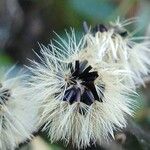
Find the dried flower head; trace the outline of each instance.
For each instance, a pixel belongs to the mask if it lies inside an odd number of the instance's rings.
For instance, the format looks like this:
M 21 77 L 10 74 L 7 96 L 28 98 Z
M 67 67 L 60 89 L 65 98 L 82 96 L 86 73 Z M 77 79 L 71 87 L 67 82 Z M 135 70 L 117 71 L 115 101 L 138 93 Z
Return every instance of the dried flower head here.
M 129 73 L 128 79 L 130 79 L 130 83 L 134 86 L 134 84 L 139 84 L 143 83 L 143 76 L 148 75 L 149 71 L 150 62 L 149 58 L 150 46 L 150 42 L 148 41 L 138 42 L 134 42 L 137 40 L 146 39 L 146 37 L 133 37 L 133 33 L 131 33 L 124 27 L 130 24 L 136 20 L 135 18 L 131 18 L 133 19 L 129 19 L 122 22 L 120 22 L 119 18 L 116 22 L 112 23 L 112 21 L 109 25 L 105 25 L 101 24 L 96 26 L 95 28 L 88 32 L 86 36 L 85 35 L 85 40 L 87 44 L 86 51 L 88 51 L 88 54 L 93 53 L 94 56 L 95 54 L 95 61 L 100 62 L 101 64 L 102 61 L 107 63 L 109 65 L 116 65 L 116 67 L 127 70 Z
M 32 67 L 29 67 L 33 74 L 31 81 L 32 90 L 38 91 L 35 98 L 41 100 L 42 106 L 43 111 L 41 117 L 41 125 L 45 124 L 43 130 L 47 131 L 51 142 L 63 140 L 68 144 L 70 141 L 74 145 L 79 148 L 83 148 L 89 146 L 91 142 L 93 143 L 98 142 L 99 144 L 105 141 L 114 136 L 113 131 L 119 128 L 122 128 L 126 126 L 126 114 L 132 115 L 132 101 L 127 96 L 130 90 L 123 84 L 124 72 L 123 70 L 118 70 L 112 66 L 107 68 L 100 66 L 96 66 L 99 64 L 92 63 L 95 58 L 84 57 L 84 52 L 81 56 L 79 51 L 82 51 L 86 45 L 82 39 L 81 39 L 77 45 L 74 30 L 71 37 L 67 32 L 68 42 L 59 37 L 61 42 L 55 41 L 59 47 L 52 43 L 47 47 L 41 45 L 41 51 L 42 57 L 38 56 L 42 62 L 40 63 L 33 61 Z
M 33 133 L 36 129 L 36 120 L 37 122 L 36 114 L 37 116 L 36 108 L 27 97 L 25 93 L 26 93 L 26 88 L 22 85 L 24 85 L 21 81 L 24 77 L 21 75 L 15 77 L 9 78 L 10 74 L 9 71 L 5 74 L 1 74 L 0 85 L 0 149 L 5 150 L 11 149 L 12 150 L 16 148 L 20 143 L 24 142 L 32 137 L 32 131 Z

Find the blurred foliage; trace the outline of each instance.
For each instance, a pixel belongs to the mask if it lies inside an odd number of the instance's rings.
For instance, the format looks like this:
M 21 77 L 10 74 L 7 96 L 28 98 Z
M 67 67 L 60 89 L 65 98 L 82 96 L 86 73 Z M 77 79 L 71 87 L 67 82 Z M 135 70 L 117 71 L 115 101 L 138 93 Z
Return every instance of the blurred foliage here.
M 95 26 L 98 23 L 105 23 L 118 17 L 123 18 L 138 17 L 138 21 L 130 27 L 140 29 L 140 35 L 144 35 L 146 33 L 150 36 L 150 16 L 149 18 L 150 10 L 150 0 L 1 0 L 0 3 L 0 66 L 5 66 L 10 65 L 13 63 L 28 64 L 27 58 L 33 59 L 35 56 L 32 50 L 33 48 L 38 54 L 39 52 L 37 41 L 44 44 L 48 44 L 52 38 L 57 36 L 52 32 L 55 31 L 63 36 L 65 38 L 64 29 L 70 29 L 70 27 L 74 27 L 77 32 L 77 37 L 79 37 L 83 34 L 83 30 L 82 25 L 83 21 L 87 21 L 89 25 Z M 139 103 L 139 109 L 137 109 L 135 117 L 136 121 L 140 123 L 146 130 L 150 131 L 150 96 L 149 92 L 150 88 L 149 83 L 148 83 L 146 88 L 140 88 L 139 93 L 140 97 L 133 98 Z M 135 138 L 132 137 L 128 138 L 133 140 L 128 141 L 124 148 L 128 150 L 138 149 L 138 150 L 142 149 Z M 49 149 L 55 150 L 59 150 L 63 149 L 58 145 L 51 145 Z M 74 149 L 69 147 L 64 149 Z M 47 140 L 44 135 L 43 139 Z M 89 149 L 95 149 L 94 147 Z
M 8 66 L 12 65 L 12 61 L 13 62 L 11 57 L 10 56 L 5 54 L 6 55 L 1 54 L 0 57 L 0 67 L 7 66 Z
M 106 21 L 110 15 L 111 14 L 113 13 L 117 6 L 115 5 L 113 1 L 109 0 L 100 0 L 102 1 L 96 0 L 93 1 L 89 0 L 84 1 L 78 0 L 71 0 L 70 3 L 71 7 L 80 15 L 84 16 L 84 18 L 87 18 L 91 20 L 92 21 L 98 21 L 102 20 Z

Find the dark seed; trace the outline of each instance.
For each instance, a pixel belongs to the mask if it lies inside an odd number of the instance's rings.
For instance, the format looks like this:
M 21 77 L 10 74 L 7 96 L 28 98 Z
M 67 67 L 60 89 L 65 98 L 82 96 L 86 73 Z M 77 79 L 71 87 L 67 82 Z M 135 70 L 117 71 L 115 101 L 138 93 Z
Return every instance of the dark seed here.
M 71 63 L 68 64 L 69 69 L 70 68 L 72 75 L 71 80 L 70 78 L 71 82 L 72 83 L 68 83 L 67 88 L 64 95 L 63 101 L 66 101 L 72 104 L 77 101 L 85 103 L 85 104 L 90 106 L 95 100 L 100 101 L 98 102 L 103 102 L 102 100 L 104 96 L 104 94 L 103 93 L 105 88 L 104 85 L 99 85 L 99 88 L 102 90 L 97 90 L 94 83 L 95 80 L 98 76 L 98 72 L 96 71 L 90 71 L 92 70 L 92 66 L 88 66 L 88 62 L 89 61 L 85 60 L 82 62 L 81 63 L 78 59 L 73 66 L 73 64 Z M 101 27 L 103 26 L 98 26 Z
M 97 31 L 104 33 L 102 32 L 107 32 L 109 30 L 106 28 L 107 27 L 102 24 L 99 24 L 97 25 L 93 28 L 93 31 L 94 33 L 99 32 Z
M 128 36 L 128 32 L 126 31 L 119 33 L 122 37 L 124 37 Z

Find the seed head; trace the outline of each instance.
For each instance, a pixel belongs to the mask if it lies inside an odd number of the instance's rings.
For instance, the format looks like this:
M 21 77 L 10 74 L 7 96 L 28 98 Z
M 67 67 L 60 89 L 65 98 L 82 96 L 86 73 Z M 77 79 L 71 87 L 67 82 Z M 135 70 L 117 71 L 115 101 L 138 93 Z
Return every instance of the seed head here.
M 42 56 L 38 56 L 41 61 L 40 63 L 33 61 L 32 67 L 29 68 L 33 74 L 32 78 L 30 83 L 33 91 L 37 93 L 34 98 L 39 100 L 41 104 L 41 110 L 42 110 L 40 122 L 42 126 L 44 124 L 43 130 L 46 130 L 51 142 L 55 142 L 61 140 L 65 141 L 67 145 L 70 142 L 78 148 L 83 148 L 89 146 L 92 141 L 93 143 L 98 142 L 100 145 L 104 140 L 108 140 L 114 136 L 113 131 L 118 128 L 122 128 L 126 126 L 126 114 L 132 115 L 132 101 L 127 96 L 130 92 L 130 88 L 126 87 L 123 83 L 124 76 L 125 74 L 123 70 L 119 70 L 115 67 L 112 66 L 110 67 L 103 66 L 96 62 L 94 57 L 88 53 L 90 57 L 86 57 L 85 47 L 87 46 L 83 39 L 79 40 L 79 44 L 74 41 L 76 41 L 75 36 L 73 31 L 71 36 L 67 34 L 68 38 L 68 42 L 60 38 L 62 41 L 54 41 L 58 44 L 59 42 L 59 47 L 58 47 L 52 43 L 47 47 L 41 45 L 41 52 Z
M 87 54 L 93 53 L 93 57 L 95 57 L 95 62 L 98 63 L 105 62 L 107 65 L 112 66 L 110 65 L 115 66 L 119 69 L 123 69 L 127 71 L 128 73 L 128 78 L 125 79 L 128 80 L 128 84 L 134 87 L 139 84 L 143 83 L 143 77 L 147 75 L 148 75 L 149 71 L 150 59 L 149 61 L 150 49 L 150 42 L 148 41 L 140 41 L 136 42 L 136 40 L 140 40 L 142 39 L 144 40 L 148 37 L 133 37 L 134 33 L 130 33 L 125 27 L 130 24 L 136 20 L 135 18 L 131 18 L 133 19 L 129 19 L 122 22 L 118 19 L 116 22 L 108 24 L 109 25 L 101 25 L 103 24 L 98 25 L 86 34 L 85 39 L 86 44 L 87 42 L 87 46 L 85 48 L 87 52 Z
M 0 136 L 0 149 L 5 150 L 11 149 L 13 150 L 21 143 L 32 138 L 32 131 L 33 133 L 36 129 L 37 118 L 37 110 L 36 106 L 34 109 L 34 103 L 31 102 L 26 93 L 27 88 L 23 85 L 25 84 L 21 82 L 25 76 L 23 75 L 17 75 L 16 73 L 16 77 L 9 78 L 10 75 L 9 70 L 8 72 L 2 75 L 1 73 L 2 78 L 0 80 Z

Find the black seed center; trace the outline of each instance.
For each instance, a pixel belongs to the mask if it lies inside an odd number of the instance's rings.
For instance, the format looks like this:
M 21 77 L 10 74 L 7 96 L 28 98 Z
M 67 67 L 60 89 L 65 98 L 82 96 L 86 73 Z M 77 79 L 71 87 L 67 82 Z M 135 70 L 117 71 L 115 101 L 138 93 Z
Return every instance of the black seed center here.
M 92 30 L 92 31 L 95 35 L 96 32 L 103 32 L 101 33 L 106 32 L 108 31 L 108 30 L 106 26 L 102 24 L 99 24 L 95 26 Z
M 75 64 L 71 63 L 68 65 L 71 72 L 70 82 L 67 83 L 67 88 L 64 95 L 63 100 L 63 101 L 67 101 L 71 104 L 78 101 L 78 102 L 82 102 L 88 105 L 90 105 L 96 100 L 100 102 L 102 102 L 104 88 L 103 84 L 102 86 L 101 84 L 99 88 L 102 90 L 97 90 L 94 83 L 95 80 L 98 76 L 98 72 L 96 71 L 90 71 L 92 70 L 92 66 L 88 65 L 88 61 L 86 60 L 81 62 L 80 63 L 79 60 L 75 61 Z
M 96 25 L 96 26 L 92 28 L 92 32 L 95 36 L 95 33 L 99 32 L 104 33 L 102 32 L 106 32 L 110 29 L 113 28 L 114 30 L 114 34 L 113 35 L 114 37 L 117 33 L 118 34 L 122 37 L 124 38 L 128 36 L 128 31 L 126 29 L 115 26 L 107 25 L 100 24 Z
M 1 85 L 0 88 L 0 105 L 2 105 L 6 103 L 7 100 L 8 102 L 10 95 L 10 90 L 8 89 L 3 89 Z

